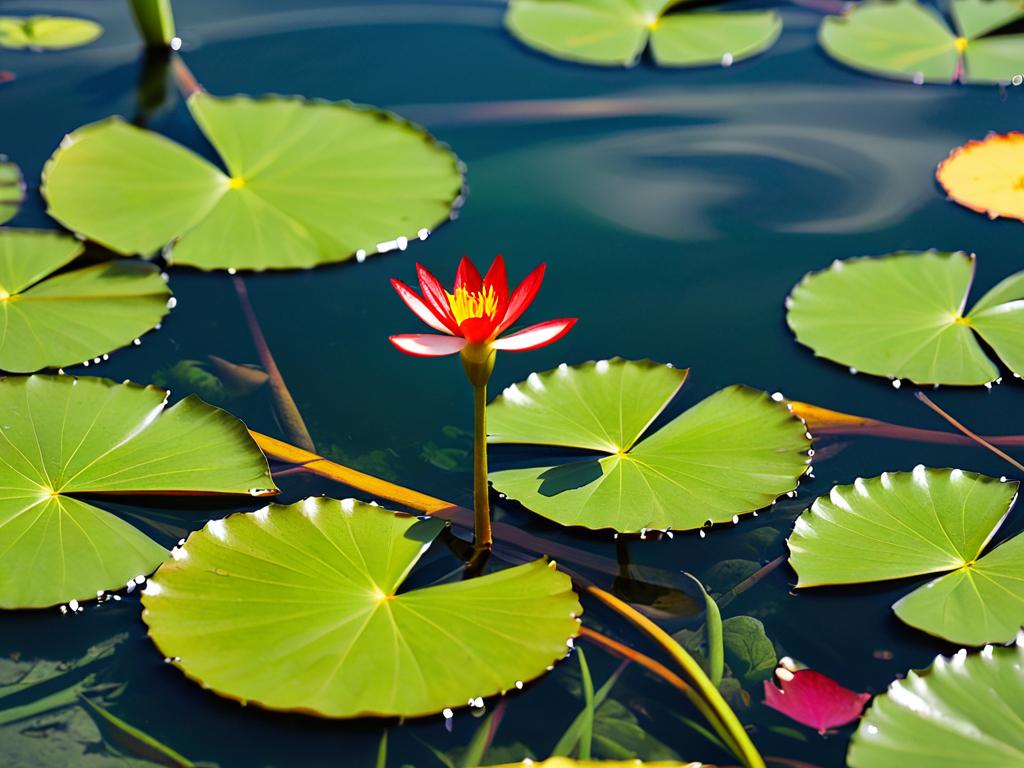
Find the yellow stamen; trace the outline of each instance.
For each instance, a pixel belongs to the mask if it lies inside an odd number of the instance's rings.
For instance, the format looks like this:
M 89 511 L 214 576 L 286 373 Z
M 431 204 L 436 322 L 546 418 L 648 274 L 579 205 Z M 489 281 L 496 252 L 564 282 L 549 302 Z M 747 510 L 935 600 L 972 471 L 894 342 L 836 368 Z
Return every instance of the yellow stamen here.
M 245 179 L 241 177 L 233 177 L 229 179 L 229 188 L 234 189 L 239 189 L 243 188 L 246 184 Z
M 957 51 L 962 54 L 966 50 L 968 46 L 968 39 L 965 37 L 957 37 L 954 41 L 954 46 Z
M 493 286 L 487 286 L 484 290 L 477 292 L 469 292 L 463 287 L 456 288 L 455 295 L 446 293 L 455 321 L 459 325 L 467 319 L 476 319 L 486 316 L 493 321 L 496 315 L 498 303 L 497 295 Z

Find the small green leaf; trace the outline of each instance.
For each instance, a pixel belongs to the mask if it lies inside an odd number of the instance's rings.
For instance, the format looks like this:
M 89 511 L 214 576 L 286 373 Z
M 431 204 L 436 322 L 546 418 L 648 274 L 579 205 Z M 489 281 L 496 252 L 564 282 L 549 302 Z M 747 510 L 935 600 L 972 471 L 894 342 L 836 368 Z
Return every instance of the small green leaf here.
M 67 227 L 121 254 L 150 255 L 174 240 L 167 260 L 204 269 L 269 269 L 306 268 L 403 247 L 447 220 L 462 191 L 462 178 L 456 156 L 420 129 L 391 114 L 346 103 L 331 103 L 294 97 L 220 98 L 198 92 L 187 100 L 192 115 L 224 163 L 226 171 L 161 136 L 112 118 L 74 130 L 44 166 L 42 190 L 51 215 Z
M 0 47 L 15 49 L 61 50 L 85 45 L 99 38 L 103 31 L 102 26 L 93 21 L 81 18 L 38 15 L 29 17 L 13 16 L 0 16 Z
M 15 216 L 20 209 L 25 197 L 25 187 L 24 180 L 19 167 L 14 163 L 9 161 L 5 155 L 0 155 L 0 224 L 5 223 Z
M 105 494 L 263 494 L 274 488 L 265 459 L 239 420 L 192 397 L 164 410 L 165 391 L 102 379 L 38 375 L 0 379 L 0 412 L 4 413 L 0 456 L 0 608 L 32 608 L 97 597 L 97 591 L 119 589 L 134 577 L 152 572 L 166 556 L 166 549 L 120 518 L 94 505 L 92 498 Z
M 192 534 L 150 581 L 143 597 L 143 617 L 158 648 L 190 677 L 223 696 L 275 709 L 335 717 L 424 715 L 466 705 L 467 701 L 503 692 L 540 675 L 566 654 L 566 641 L 577 633 L 580 608 L 568 577 L 541 560 L 473 579 L 400 592 L 404 580 L 444 525 L 438 520 L 423 520 L 351 500 L 312 498 L 289 506 L 276 506 L 211 522 L 201 531 Z
M 1019 635 L 1011 647 L 987 647 L 982 652 L 968 655 L 964 650 L 949 659 L 938 656 L 931 667 L 922 672 L 910 670 L 905 678 L 894 681 L 886 693 L 876 697 L 854 734 L 847 757 L 849 768 L 932 768 L 943 765 L 977 768 L 1016 768 L 1024 763 L 1024 729 L 1021 724 L 1024 707 L 1024 635 Z
M 677 0 L 511 0 L 505 20 L 508 31 L 526 45 L 557 58 L 593 65 L 634 67 L 649 44 L 653 58 L 659 65 L 679 67 L 722 64 L 726 65 L 757 54 L 771 47 L 781 33 L 782 21 L 775 11 L 675 12 L 686 3 Z
M 105 355 L 132 342 L 158 325 L 167 313 L 171 292 L 154 264 L 131 261 L 106 262 L 54 274 L 75 260 L 83 251 L 83 245 L 73 237 L 43 230 L 2 229 L 0 233 L 0 368 L 14 372 L 26 372 L 77 364 Z
M 921 384 L 982 385 L 998 379 L 999 370 L 982 349 L 977 336 L 986 341 L 1014 373 L 1024 374 L 1024 303 L 1024 279 L 1018 274 L 1001 283 L 968 313 L 964 313 L 975 268 L 973 254 L 928 252 L 899 252 L 878 258 L 859 258 L 834 262 L 831 268 L 805 276 L 789 296 L 787 321 L 799 341 L 821 356 L 863 372 Z
M 768 506 L 780 496 L 795 489 L 806 468 L 809 442 L 804 425 L 765 393 L 740 386 L 728 387 L 708 397 L 651 435 L 640 439 L 684 383 L 687 372 L 648 361 L 633 362 L 615 358 L 531 375 L 526 381 L 509 387 L 487 407 L 491 443 L 523 443 L 589 449 L 600 455 L 559 465 L 492 472 L 493 487 L 537 513 L 561 524 L 630 532 L 657 529 L 690 530 L 712 523 L 732 522 L 737 516 Z
M 732 672 L 744 687 L 749 687 L 771 677 L 777 665 L 777 657 L 773 643 L 767 636 L 762 622 L 750 616 L 738 615 L 724 620 L 722 628 L 725 660 Z
M 798 587 L 875 582 L 934 574 L 946 574 L 912 591 L 892 606 L 898 617 L 909 625 L 956 643 L 968 645 L 1011 641 L 1024 623 L 1024 537 L 1018 536 L 985 552 L 1016 499 L 1017 484 L 966 471 L 929 469 L 919 466 L 911 473 L 885 473 L 879 477 L 833 488 L 829 495 L 818 498 L 798 519 L 789 540 L 790 560 L 799 577 Z

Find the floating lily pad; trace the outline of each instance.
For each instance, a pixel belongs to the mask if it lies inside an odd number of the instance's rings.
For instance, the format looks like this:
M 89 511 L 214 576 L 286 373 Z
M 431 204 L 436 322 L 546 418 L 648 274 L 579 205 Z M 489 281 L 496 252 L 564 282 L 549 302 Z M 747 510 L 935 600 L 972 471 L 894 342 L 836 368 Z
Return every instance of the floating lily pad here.
M 81 46 L 92 42 L 102 35 L 103 29 L 101 25 L 93 21 L 83 18 L 37 15 L 28 17 L 14 16 L 0 16 L 0 47 L 15 49 L 58 50 Z
M 678 0 L 511 0 L 505 20 L 506 28 L 524 44 L 557 58 L 595 65 L 634 66 L 650 44 L 652 58 L 660 65 L 682 67 L 732 63 L 759 53 L 771 47 L 781 33 L 782 21 L 775 11 L 697 11 L 677 12 L 685 3 Z
M 826 52 L 841 63 L 879 76 L 919 83 L 985 83 L 1008 82 L 1021 72 L 1020 62 L 1024 59 L 1024 34 L 990 34 L 1024 17 L 1024 5 L 1018 0 L 952 0 L 952 29 L 936 8 L 913 0 L 867 0 L 853 5 L 846 14 L 826 17 L 819 31 L 819 41 Z
M 188 539 L 150 581 L 143 598 L 144 617 L 156 646 L 191 678 L 227 697 L 273 709 L 298 711 L 328 717 L 425 715 L 460 706 L 475 698 L 500 693 L 538 676 L 567 653 L 566 641 L 577 633 L 580 607 L 568 577 L 541 560 L 477 578 L 401 592 L 408 574 L 444 525 L 439 520 L 420 519 L 351 500 L 311 498 L 289 506 L 274 506 L 212 522 Z
M 309 267 L 402 247 L 447 220 L 462 191 L 462 179 L 457 158 L 421 129 L 391 114 L 349 104 L 308 100 L 296 97 L 221 98 L 198 92 L 187 100 L 192 115 L 223 161 L 226 171 L 159 135 L 133 126 L 116 117 L 79 128 L 66 138 L 44 167 L 42 191 L 49 204 L 49 213 L 69 228 L 120 253 L 150 255 L 174 240 L 168 260 L 205 269 L 276 269 Z
M 859 258 L 833 262 L 831 268 L 805 276 L 787 300 L 787 321 L 799 341 L 821 356 L 858 371 L 923 384 L 986 385 L 999 377 L 999 371 L 978 342 L 979 335 L 1015 375 L 1024 373 L 1024 272 L 1009 277 L 986 294 L 969 313 L 964 313 L 975 269 L 975 257 L 961 252 L 900 252 L 877 258 Z
M 4 155 L 0 155 L 0 224 L 7 222 L 17 214 L 24 200 L 25 190 L 25 184 L 19 167 L 14 163 L 9 161 Z
M 0 379 L 0 527 L 0 608 L 46 607 L 75 599 L 94 598 L 100 590 L 118 589 L 135 576 L 150 573 L 166 556 L 166 550 L 137 529 L 92 503 L 97 494 L 260 494 L 272 492 L 273 484 L 265 459 L 239 420 L 190 396 L 164 412 L 165 391 L 97 378 L 35 375 Z
M 1015 500 L 1018 482 L 1006 482 L 966 471 L 929 469 L 919 466 L 911 473 L 885 473 L 879 477 L 833 488 L 829 495 L 820 497 L 797 521 L 789 540 L 790 560 L 799 577 L 797 587 L 874 582 L 945 573 L 899 600 L 893 607 L 897 616 L 911 626 L 959 644 L 974 645 L 1012 640 L 1024 624 L 1024 537 L 1017 536 L 985 552 Z
M 909 671 L 906 678 L 892 682 L 887 693 L 877 696 L 853 736 L 847 763 L 851 768 L 932 768 L 942 765 L 982 768 L 1016 768 L 1024 764 L 1024 674 L 1024 636 L 1018 636 L 1015 644 L 1009 647 L 989 647 L 979 653 L 969 655 L 963 650 L 951 658 L 937 657 L 932 666 L 923 672 Z
M 980 141 L 972 141 L 953 150 L 939 166 L 936 173 L 937 180 L 952 200 L 974 211 L 986 214 L 991 218 L 1005 217 L 1024 221 L 1024 133 L 1012 132 L 1008 134 L 992 134 Z
M 72 262 L 84 250 L 81 242 L 72 237 L 48 231 L 5 229 L 0 231 L 0 369 L 16 372 L 25 372 L 80 363 L 106 354 L 126 345 L 158 325 L 167 312 L 171 292 L 156 266 L 147 263 L 128 261 L 107 262 L 54 274 Z
M 807 469 L 809 441 L 804 425 L 765 393 L 735 385 L 715 393 L 645 439 L 641 438 L 683 385 L 688 372 L 648 361 L 632 362 L 617 358 L 570 367 L 562 366 L 507 388 L 488 408 L 489 442 L 557 446 L 595 451 L 598 456 L 534 468 L 504 470 L 490 474 L 494 487 L 538 514 L 565 525 L 630 532 L 657 529 L 689 530 L 702 527 L 706 522 L 721 523 L 772 504 L 780 496 L 794 490 Z

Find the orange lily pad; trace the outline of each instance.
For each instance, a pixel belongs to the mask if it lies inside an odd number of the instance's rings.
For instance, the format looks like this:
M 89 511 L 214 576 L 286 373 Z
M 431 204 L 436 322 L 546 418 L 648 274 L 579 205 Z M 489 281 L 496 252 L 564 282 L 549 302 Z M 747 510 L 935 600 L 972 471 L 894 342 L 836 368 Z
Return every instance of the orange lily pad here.
M 936 178 L 952 200 L 974 211 L 987 214 L 991 218 L 1005 217 L 1024 221 L 1024 132 L 1013 132 L 1006 134 L 992 134 L 983 140 L 973 140 L 955 150 L 937 167 Z

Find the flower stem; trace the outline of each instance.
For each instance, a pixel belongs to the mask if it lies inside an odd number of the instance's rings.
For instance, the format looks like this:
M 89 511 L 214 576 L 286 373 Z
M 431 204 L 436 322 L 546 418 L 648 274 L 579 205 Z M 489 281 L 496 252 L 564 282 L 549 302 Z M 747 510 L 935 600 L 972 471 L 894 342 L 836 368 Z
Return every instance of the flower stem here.
M 484 383 L 474 384 L 474 515 L 474 545 L 479 550 L 491 550 L 493 543 L 490 515 L 489 498 L 487 451 L 486 407 L 487 401 L 487 385 Z

